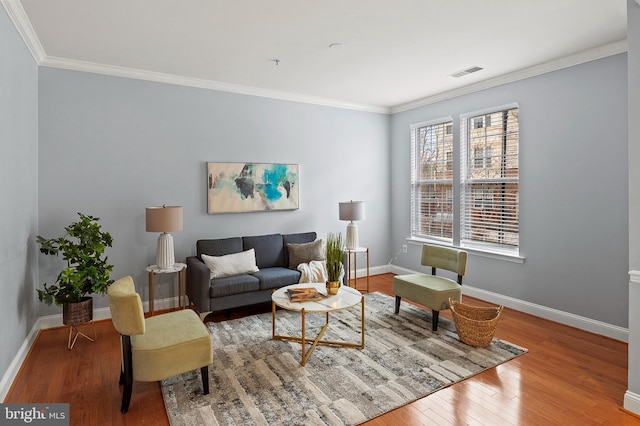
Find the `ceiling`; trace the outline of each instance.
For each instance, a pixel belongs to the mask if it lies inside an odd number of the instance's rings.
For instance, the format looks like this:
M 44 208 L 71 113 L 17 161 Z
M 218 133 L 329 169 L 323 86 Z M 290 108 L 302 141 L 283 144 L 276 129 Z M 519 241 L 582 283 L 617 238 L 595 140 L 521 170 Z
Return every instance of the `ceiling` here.
M 256 95 L 384 112 L 394 112 L 440 96 L 511 80 L 626 51 L 626 0 L 326 0 L 320 1 L 280 0 L 7 0 L 2 3 L 40 65 L 182 84 Z M 482 67 L 480 71 L 456 79 L 451 74 L 475 66 Z

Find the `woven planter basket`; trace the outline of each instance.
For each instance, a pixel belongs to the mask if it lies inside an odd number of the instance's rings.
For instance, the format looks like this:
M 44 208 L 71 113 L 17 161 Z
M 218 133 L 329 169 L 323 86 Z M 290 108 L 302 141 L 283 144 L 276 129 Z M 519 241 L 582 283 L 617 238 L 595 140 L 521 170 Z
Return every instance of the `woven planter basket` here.
M 93 317 L 93 299 L 90 297 L 84 297 L 81 302 L 75 303 L 67 303 L 63 304 L 63 324 L 69 326 L 80 325 L 92 321 Z
M 498 321 L 504 306 L 494 307 L 477 307 L 471 306 L 449 299 L 450 308 L 452 313 L 457 332 L 461 341 L 469 345 L 476 347 L 484 347 L 489 345 L 493 338 Z

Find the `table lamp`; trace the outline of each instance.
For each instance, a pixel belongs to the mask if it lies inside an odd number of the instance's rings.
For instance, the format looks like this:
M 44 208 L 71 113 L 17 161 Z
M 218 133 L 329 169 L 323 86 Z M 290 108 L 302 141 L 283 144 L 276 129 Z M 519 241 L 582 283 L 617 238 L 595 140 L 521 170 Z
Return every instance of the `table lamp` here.
M 175 260 L 173 238 L 169 232 L 178 231 L 183 229 L 183 210 L 182 206 L 170 206 L 164 205 L 160 207 L 146 207 L 146 232 L 160 232 L 157 243 L 157 266 L 161 269 L 168 269 L 174 266 Z
M 365 219 L 365 205 L 364 201 L 349 201 L 347 202 L 339 202 L 339 220 L 347 220 L 351 222 L 347 225 L 346 245 L 347 249 L 355 249 L 359 247 L 358 229 L 354 221 L 363 220 Z

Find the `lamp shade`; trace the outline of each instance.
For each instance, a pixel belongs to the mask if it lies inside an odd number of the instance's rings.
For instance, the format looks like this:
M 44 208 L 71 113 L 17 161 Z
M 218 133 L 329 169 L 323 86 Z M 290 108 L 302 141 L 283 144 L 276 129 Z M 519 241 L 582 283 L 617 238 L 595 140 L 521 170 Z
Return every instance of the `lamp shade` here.
M 341 220 L 356 221 L 365 219 L 365 205 L 364 201 L 350 201 L 346 202 L 339 202 L 339 219 Z
M 179 231 L 183 229 L 183 210 L 182 206 L 168 206 L 164 205 L 159 207 L 146 207 L 146 232 L 167 232 Z

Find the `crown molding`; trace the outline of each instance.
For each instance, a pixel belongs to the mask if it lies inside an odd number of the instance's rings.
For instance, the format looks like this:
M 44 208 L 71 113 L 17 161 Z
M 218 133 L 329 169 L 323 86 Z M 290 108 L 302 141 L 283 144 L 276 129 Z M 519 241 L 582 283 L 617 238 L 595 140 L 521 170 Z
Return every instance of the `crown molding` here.
M 255 96 L 288 101 L 371 112 L 389 114 L 389 107 L 353 103 L 332 99 L 323 98 L 253 87 L 221 82 L 136 69 L 75 60 L 46 56 L 38 63 L 42 66 L 113 76 L 170 84 Z
M 391 107 L 353 103 L 343 101 L 227 83 L 109 65 L 47 56 L 20 2 L 16 0 L 0 0 L 7 13 L 38 65 L 42 66 L 157 82 L 261 97 L 281 100 L 385 114 L 394 114 L 460 96 L 580 64 L 610 56 L 627 51 L 627 40 L 623 40 L 581 52 L 570 56 L 466 86 Z M 635 1 L 640 5 L 640 0 Z
M 525 79 L 599 59 L 617 54 L 626 52 L 628 47 L 627 39 L 608 44 L 536 66 L 514 72 L 441 93 L 406 103 L 390 107 L 390 113 L 393 114 L 409 110 L 439 102 L 463 95 L 472 93 L 501 85 Z
M 24 10 L 20 1 L 16 0 L 0 0 L 12 22 L 38 65 L 42 66 L 136 79 L 234 93 L 325 106 L 388 114 L 391 110 L 384 106 L 353 103 L 332 99 L 304 95 L 207 80 L 161 73 L 129 68 L 47 56 Z
M 12 22 L 25 43 L 28 49 L 38 65 L 46 56 L 45 52 L 27 16 L 20 1 L 12 0 L 0 0 L 9 17 Z

